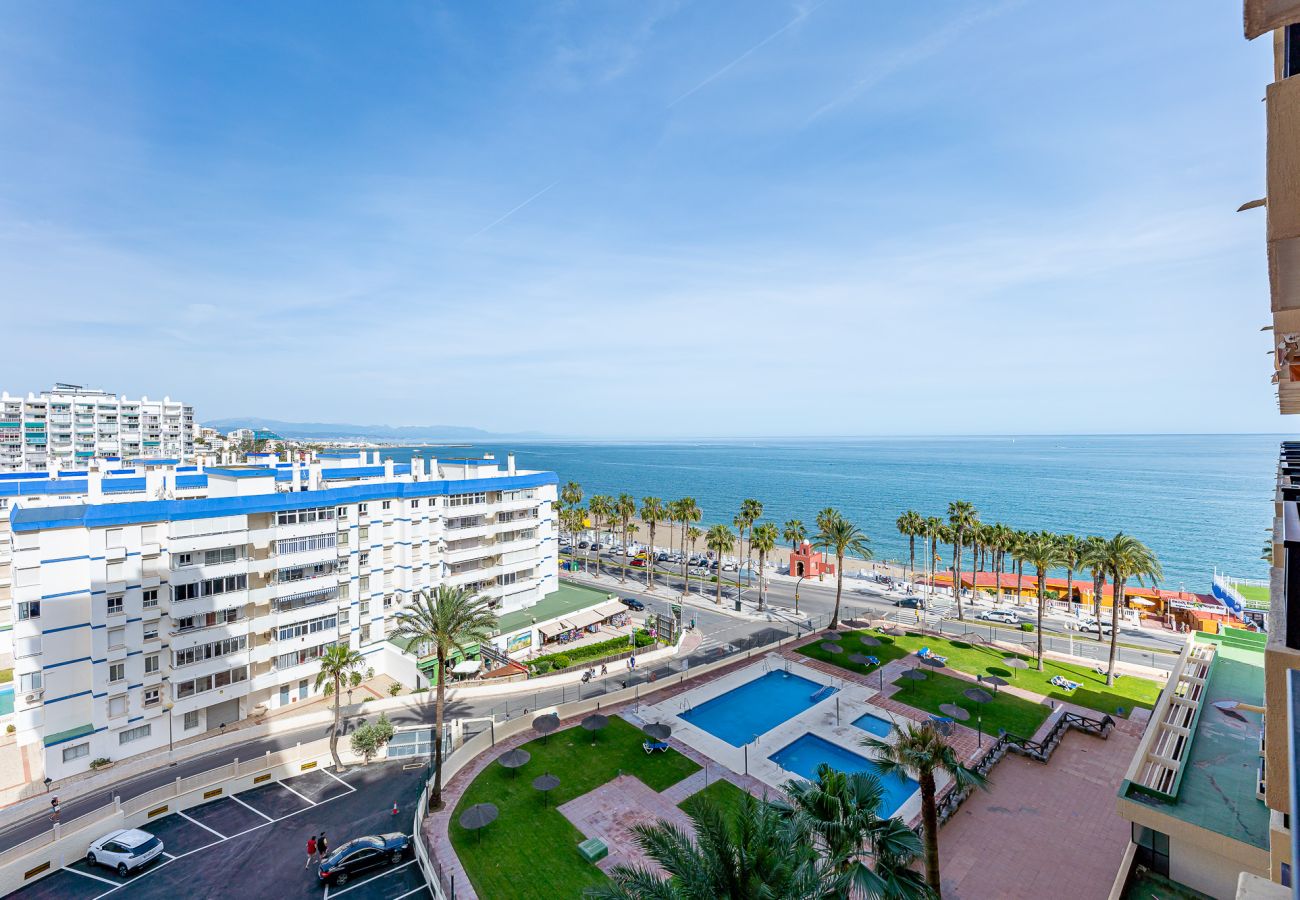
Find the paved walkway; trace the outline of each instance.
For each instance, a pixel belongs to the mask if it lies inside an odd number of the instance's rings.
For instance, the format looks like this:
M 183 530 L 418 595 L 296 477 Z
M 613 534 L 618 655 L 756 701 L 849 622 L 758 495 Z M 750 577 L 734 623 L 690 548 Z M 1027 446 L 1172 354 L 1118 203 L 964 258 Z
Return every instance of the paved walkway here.
M 587 838 L 596 837 L 604 841 L 610 853 L 596 865 L 606 873 L 616 866 L 644 867 L 661 875 L 667 874 L 640 849 L 633 828 L 638 825 L 652 825 L 662 821 L 675 825 L 688 833 L 693 833 L 688 817 L 667 795 L 656 792 L 631 775 L 623 775 L 557 808 Z
M 1139 743 L 1142 723 L 1119 720 L 1106 740 L 1071 730 L 1065 735 L 1048 765 L 1010 753 L 992 770 L 990 791 L 973 793 L 939 832 L 945 898 L 952 900 L 982 900 L 989 897 L 1035 900 L 1067 892 L 1071 900 L 1101 900 L 1108 896 L 1130 837 L 1130 824 L 1116 813 L 1115 791 Z

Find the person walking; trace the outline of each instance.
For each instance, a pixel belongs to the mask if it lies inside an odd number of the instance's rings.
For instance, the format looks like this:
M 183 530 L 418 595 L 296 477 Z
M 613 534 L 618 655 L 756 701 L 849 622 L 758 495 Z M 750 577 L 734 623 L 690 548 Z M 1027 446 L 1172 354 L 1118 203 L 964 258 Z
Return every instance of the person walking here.
M 313 861 L 317 859 L 317 850 L 318 850 L 316 837 L 313 835 L 308 838 L 306 845 L 307 859 L 304 868 L 310 868 Z
M 328 852 L 328 844 L 326 836 L 324 832 L 322 832 L 317 839 L 317 849 L 322 862 L 327 858 Z

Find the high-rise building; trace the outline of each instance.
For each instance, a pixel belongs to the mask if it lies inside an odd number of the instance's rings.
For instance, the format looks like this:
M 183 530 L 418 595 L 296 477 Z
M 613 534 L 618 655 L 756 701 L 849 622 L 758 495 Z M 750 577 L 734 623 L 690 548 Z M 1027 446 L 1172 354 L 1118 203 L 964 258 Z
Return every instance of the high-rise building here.
M 57 383 L 51 390 L 23 397 L 0 393 L 0 472 L 51 468 L 75 468 L 96 457 L 172 457 L 189 460 L 194 452 L 194 408 L 169 398 L 152 401 L 145 397 L 134 401 L 101 390 Z
M 11 606 L 17 740 L 43 747 L 46 776 L 57 779 L 83 771 L 97 758 L 120 759 L 316 696 L 317 658 L 334 643 L 356 648 L 377 671 L 413 687 L 421 676 L 409 648 L 388 641 L 397 614 L 422 590 L 444 585 L 470 588 L 502 613 L 530 607 L 559 585 L 551 510 L 557 478 L 553 473 L 517 471 L 511 455 L 503 466 L 490 459 L 381 461 L 376 451 L 329 452 L 307 463 L 202 467 L 147 462 L 106 471 L 95 464 L 81 477 L 0 478 L 0 540 L 9 548 L 7 572 L 0 568 L 0 587 Z

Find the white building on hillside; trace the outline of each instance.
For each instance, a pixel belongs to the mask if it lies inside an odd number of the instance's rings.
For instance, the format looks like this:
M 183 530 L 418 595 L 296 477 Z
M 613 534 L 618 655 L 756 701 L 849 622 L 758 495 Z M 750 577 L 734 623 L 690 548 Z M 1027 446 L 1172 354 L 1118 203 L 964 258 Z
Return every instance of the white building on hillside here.
M 443 584 L 470 587 L 504 612 L 530 607 L 559 585 L 551 508 L 557 494 L 555 473 L 516 471 L 512 455 L 504 467 L 491 460 L 413 460 L 409 465 L 378 461 L 378 452 L 351 451 L 324 454 L 314 462 L 202 468 L 167 463 L 105 472 L 96 467 L 80 478 L 0 478 L 0 604 L 10 605 L 18 741 L 44 747 L 45 775 L 56 780 L 86 770 L 95 758 L 121 759 L 316 695 L 317 658 L 333 643 L 358 648 L 372 667 L 409 683 L 415 662 L 386 640 L 398 611 L 421 589 Z
M 38 395 L 12 396 L 7 392 L 0 394 L 0 472 L 84 466 L 88 459 L 122 457 L 177 457 L 185 461 L 192 457 L 194 420 L 192 407 L 165 397 L 162 401 L 130 400 L 104 391 L 57 383 L 53 388 Z

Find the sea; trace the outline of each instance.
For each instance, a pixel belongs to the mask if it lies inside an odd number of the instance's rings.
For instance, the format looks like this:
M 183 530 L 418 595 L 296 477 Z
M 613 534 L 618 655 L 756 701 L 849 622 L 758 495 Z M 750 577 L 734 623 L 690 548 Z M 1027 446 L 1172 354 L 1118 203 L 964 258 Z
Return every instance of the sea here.
M 779 524 L 798 517 L 812 530 L 817 511 L 830 505 L 868 533 L 876 559 L 907 560 L 907 540 L 896 531 L 895 520 L 907 509 L 942 518 L 950 500 L 970 500 L 983 522 L 1001 522 L 1018 529 L 1109 536 L 1120 530 L 1137 536 L 1154 549 L 1165 571 L 1162 586 L 1207 592 L 1215 569 L 1239 578 L 1267 579 L 1268 565 L 1261 557 L 1271 527 L 1276 466 L 1281 435 L 1127 435 L 1123 436 L 1039 436 L 641 442 L 504 442 L 421 448 L 424 455 L 447 458 L 494 454 L 504 463 L 506 452 L 515 451 L 519 468 L 555 471 L 561 482 L 578 481 L 586 495 L 628 493 L 639 499 L 650 494 L 668 500 L 691 495 L 703 511 L 703 525 L 731 521 L 745 497 L 763 502 L 763 519 Z M 407 461 L 416 448 L 387 448 L 383 455 Z

